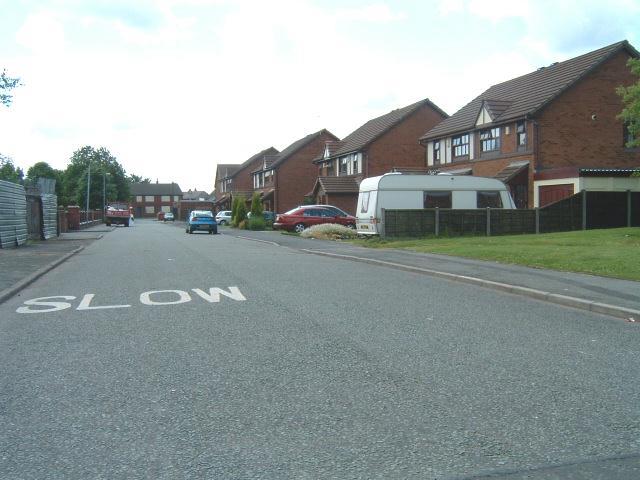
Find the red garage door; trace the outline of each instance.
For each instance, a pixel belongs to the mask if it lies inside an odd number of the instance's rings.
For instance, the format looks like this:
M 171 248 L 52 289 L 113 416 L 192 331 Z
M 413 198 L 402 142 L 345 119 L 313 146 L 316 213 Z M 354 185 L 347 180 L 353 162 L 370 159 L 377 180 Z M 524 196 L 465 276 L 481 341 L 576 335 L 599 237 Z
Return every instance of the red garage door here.
M 574 193 L 574 184 L 559 184 L 555 185 L 547 185 L 539 187 L 539 206 L 543 207 L 547 205 L 558 201 L 573 195 Z

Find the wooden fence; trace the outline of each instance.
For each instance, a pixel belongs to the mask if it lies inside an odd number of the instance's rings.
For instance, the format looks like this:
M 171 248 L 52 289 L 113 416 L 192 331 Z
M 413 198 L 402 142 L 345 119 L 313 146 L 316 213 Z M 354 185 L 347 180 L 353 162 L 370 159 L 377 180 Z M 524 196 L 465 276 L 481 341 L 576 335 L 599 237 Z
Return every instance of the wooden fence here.
M 543 208 L 510 210 L 500 209 L 478 209 L 464 210 L 442 209 L 407 210 L 383 210 L 384 226 L 384 237 L 418 237 L 427 236 L 498 235 L 544 233 L 601 228 L 613 228 L 631 226 L 640 226 L 640 192 L 582 192 Z

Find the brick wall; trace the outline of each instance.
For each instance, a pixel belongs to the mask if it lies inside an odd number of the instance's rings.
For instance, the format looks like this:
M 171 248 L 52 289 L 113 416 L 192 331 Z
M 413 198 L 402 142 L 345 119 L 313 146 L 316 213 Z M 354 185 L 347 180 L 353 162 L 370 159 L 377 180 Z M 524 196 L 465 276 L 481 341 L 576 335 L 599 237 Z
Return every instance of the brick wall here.
M 348 194 L 342 194 L 332 193 L 327 195 L 327 204 L 335 206 L 343 210 L 349 214 L 355 216 L 358 197 L 358 193 Z
M 631 74 L 626 64 L 629 57 L 623 50 L 607 61 L 586 77 L 560 96 L 538 115 L 539 133 L 539 167 L 543 169 L 572 166 L 585 167 L 637 167 L 640 163 L 640 149 L 629 150 L 623 147 L 623 123 L 616 117 L 623 108 L 621 99 L 614 90 L 620 85 L 628 85 L 637 80 Z M 591 118 L 595 113 L 596 119 Z
M 426 168 L 425 148 L 417 141 L 425 133 L 443 120 L 441 114 L 433 109 L 428 105 L 423 105 L 403 121 L 381 136 L 367 148 L 364 170 L 364 176 L 369 177 L 381 175 L 390 172 L 393 167 L 409 167 Z
M 283 213 L 294 207 L 303 204 L 304 196 L 312 190 L 317 179 L 318 169 L 312 162 L 324 149 L 326 141 L 334 141 L 338 138 L 325 130 L 280 164 L 276 170 L 274 208 L 277 213 Z

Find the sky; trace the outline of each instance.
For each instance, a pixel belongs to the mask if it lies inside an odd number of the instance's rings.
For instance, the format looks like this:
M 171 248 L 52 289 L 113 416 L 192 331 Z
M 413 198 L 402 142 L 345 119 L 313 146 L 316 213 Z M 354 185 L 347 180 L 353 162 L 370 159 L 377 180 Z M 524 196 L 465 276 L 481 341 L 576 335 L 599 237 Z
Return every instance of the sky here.
M 0 151 L 25 171 L 39 160 L 64 170 L 74 151 L 86 145 L 108 148 L 127 172 L 164 183 L 177 182 L 184 192 L 190 189 L 213 191 L 217 163 L 241 163 L 268 146 L 282 150 L 299 138 L 325 128 L 342 139 L 368 120 L 427 97 L 450 115 L 492 85 L 625 39 L 640 50 L 640 0 L 517 0 L 167 0 L 0 0 L 0 69 L 22 80 L 9 109 L 0 105 Z

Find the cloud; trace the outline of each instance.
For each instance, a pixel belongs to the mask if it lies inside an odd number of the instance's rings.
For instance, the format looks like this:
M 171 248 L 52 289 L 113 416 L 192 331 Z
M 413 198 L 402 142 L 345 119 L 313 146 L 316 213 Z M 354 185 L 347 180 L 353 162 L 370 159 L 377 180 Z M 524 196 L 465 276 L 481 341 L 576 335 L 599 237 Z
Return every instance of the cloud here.
M 41 53 L 45 54 L 54 51 L 62 50 L 65 46 L 65 34 L 63 24 L 54 13 L 45 10 L 29 15 L 24 23 L 19 29 L 16 35 L 16 42 L 35 53 Z
M 373 23 L 387 23 L 406 19 L 407 17 L 405 13 L 392 11 L 388 5 L 379 3 L 357 8 L 342 8 L 337 10 L 335 15 L 337 19 L 342 20 L 362 22 Z

